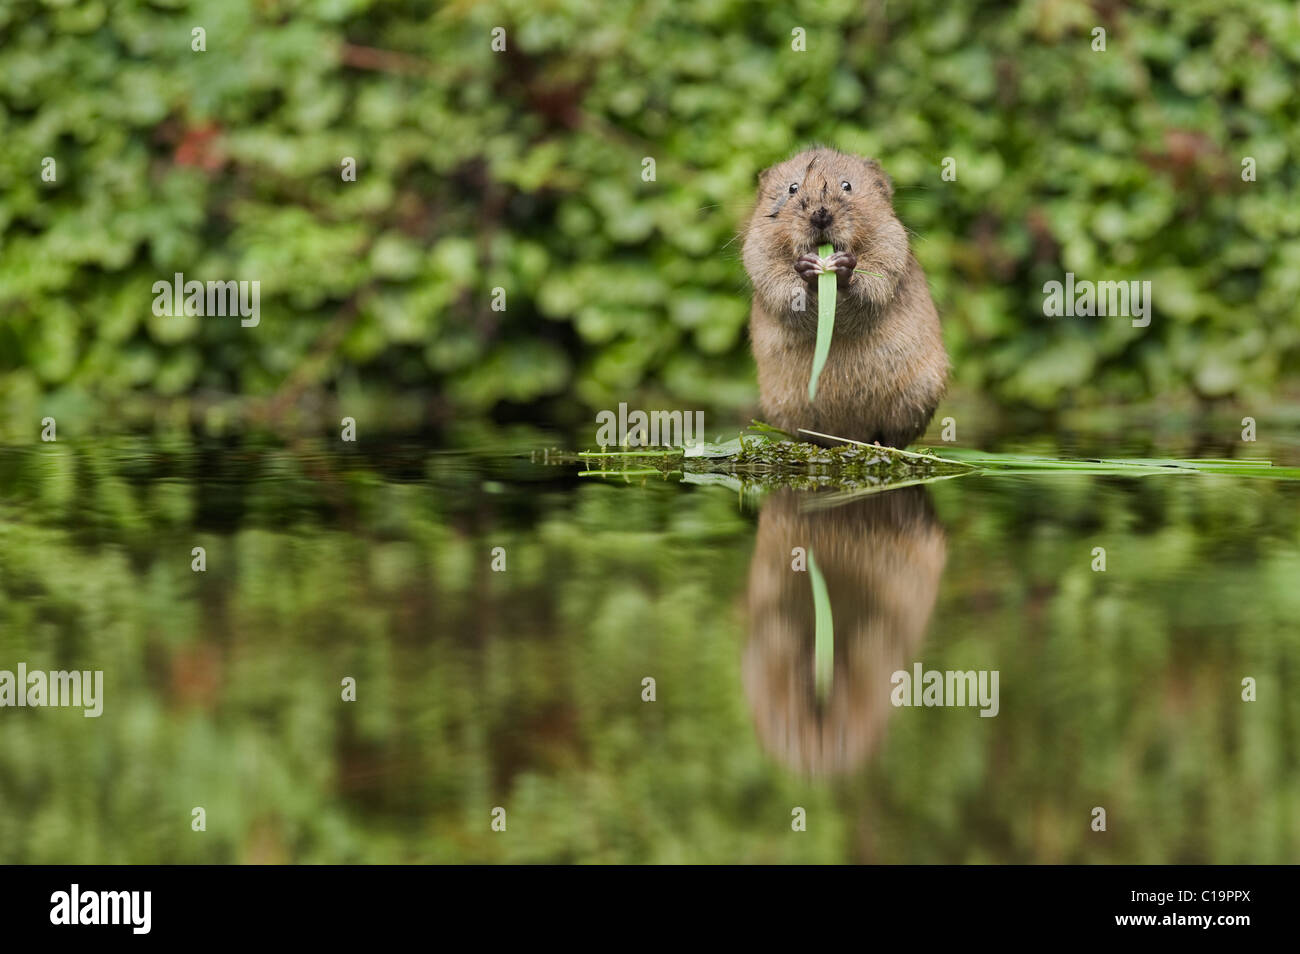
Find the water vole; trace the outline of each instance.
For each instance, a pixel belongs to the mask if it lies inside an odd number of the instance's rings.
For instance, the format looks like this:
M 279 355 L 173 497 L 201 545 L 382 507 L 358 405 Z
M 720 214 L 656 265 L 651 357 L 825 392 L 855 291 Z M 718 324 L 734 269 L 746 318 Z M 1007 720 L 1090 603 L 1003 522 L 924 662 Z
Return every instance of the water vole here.
M 760 177 L 758 201 L 745 235 L 743 260 L 754 289 L 750 326 L 764 418 L 791 434 L 801 429 L 902 448 L 923 434 L 945 390 L 949 362 L 941 338 L 938 317 L 922 269 L 910 251 L 906 230 L 893 211 L 891 182 L 877 162 L 817 146 L 768 168 Z M 815 402 L 808 401 L 808 384 L 816 338 L 818 246 L 829 242 L 835 251 L 825 264 L 837 273 L 838 291 L 834 333 Z

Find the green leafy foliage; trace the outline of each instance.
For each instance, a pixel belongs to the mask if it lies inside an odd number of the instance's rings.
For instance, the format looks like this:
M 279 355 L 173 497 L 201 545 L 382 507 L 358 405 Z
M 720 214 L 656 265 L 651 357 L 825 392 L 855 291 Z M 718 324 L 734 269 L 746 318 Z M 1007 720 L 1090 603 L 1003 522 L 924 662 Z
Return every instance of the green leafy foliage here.
M 145 396 L 203 410 L 216 400 L 280 395 L 436 393 L 440 399 L 389 410 L 390 422 L 569 396 L 599 407 L 646 388 L 700 404 L 741 407 L 755 394 L 746 343 L 747 288 L 735 241 L 761 168 L 814 140 L 881 158 L 939 304 L 958 383 L 1007 403 L 1054 407 L 1194 393 L 1204 397 L 1270 394 L 1300 356 L 1300 204 L 1296 193 L 1300 132 L 1300 20 L 1290 0 L 1170 0 L 1095 8 L 1085 3 L 800 3 L 766 8 L 733 0 L 626 5 L 566 1 L 416 6 L 366 0 L 62 3 L 15 0 L 0 12 L 0 400 L 24 421 L 52 409 L 91 413 Z M 179 270 L 189 277 L 259 279 L 264 317 L 256 330 L 221 320 L 153 317 L 149 287 Z M 1067 272 L 1110 280 L 1151 280 L 1156 307 L 1148 329 L 1115 319 L 1045 319 L 1041 286 Z M 342 181 L 343 157 L 356 158 L 357 181 Z M 206 30 L 206 53 L 190 49 L 193 28 Z M 491 50 L 491 30 L 506 28 L 506 51 Z M 791 49 L 793 28 L 806 30 L 806 53 Z M 43 158 L 56 160 L 57 181 L 41 179 Z M 1107 50 L 1093 51 L 1093 28 L 1107 30 Z M 506 311 L 492 310 L 492 289 L 505 290 Z M 955 160 L 956 180 L 940 178 L 945 156 Z M 1246 157 L 1255 163 L 1256 181 L 1241 179 Z

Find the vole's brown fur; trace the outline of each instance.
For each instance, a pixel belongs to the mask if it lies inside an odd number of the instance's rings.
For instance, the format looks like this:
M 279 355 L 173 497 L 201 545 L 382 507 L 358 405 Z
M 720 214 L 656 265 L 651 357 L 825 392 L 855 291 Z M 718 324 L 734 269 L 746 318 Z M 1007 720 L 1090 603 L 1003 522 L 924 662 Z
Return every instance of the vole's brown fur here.
M 892 185 L 877 162 L 819 147 L 807 150 L 766 170 L 760 177 L 758 202 L 745 235 L 743 259 L 754 288 L 750 327 L 764 418 L 792 434 L 799 429 L 902 448 L 923 434 L 945 390 L 949 362 L 942 343 L 938 317 L 922 269 L 909 250 L 907 234 L 892 207 Z M 836 253 L 830 263 L 839 278 L 833 339 L 814 403 L 807 396 L 817 328 L 817 254 L 819 245 L 830 241 Z M 802 290 L 804 310 L 794 308 Z

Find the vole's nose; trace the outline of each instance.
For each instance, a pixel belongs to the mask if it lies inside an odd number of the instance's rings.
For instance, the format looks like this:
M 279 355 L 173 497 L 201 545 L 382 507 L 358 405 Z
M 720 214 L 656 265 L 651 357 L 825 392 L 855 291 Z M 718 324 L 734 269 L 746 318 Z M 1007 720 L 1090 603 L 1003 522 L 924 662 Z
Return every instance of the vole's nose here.
M 823 229 L 828 227 L 833 221 L 832 216 L 826 207 L 820 207 L 810 216 L 810 223 L 816 228 Z

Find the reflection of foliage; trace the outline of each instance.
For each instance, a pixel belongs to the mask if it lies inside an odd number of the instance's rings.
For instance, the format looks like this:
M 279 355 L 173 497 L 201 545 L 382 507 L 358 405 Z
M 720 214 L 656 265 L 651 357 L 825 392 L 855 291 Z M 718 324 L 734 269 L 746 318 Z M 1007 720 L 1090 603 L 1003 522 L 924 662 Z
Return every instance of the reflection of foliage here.
M 639 5 L 556 3 L 455 4 L 427 14 L 365 0 L 343 5 L 124 2 L 55 7 L 19 0 L 0 13 L 0 107 L 5 139 L 0 207 L 0 399 L 25 421 L 49 410 L 95 411 L 93 397 L 251 395 L 337 388 L 351 400 L 434 384 L 447 405 L 386 406 L 385 422 L 572 393 L 600 407 L 652 382 L 699 403 L 742 404 L 754 394 L 745 349 L 746 289 L 732 237 L 762 166 L 813 139 L 881 157 L 899 185 L 899 205 L 936 292 L 959 379 L 1010 402 L 1129 400 L 1190 387 L 1207 396 L 1270 388 L 1296 361 L 1300 223 L 1294 167 L 1300 147 L 1300 25 L 1288 0 L 1243 5 L 1169 0 L 1096 12 L 1086 4 L 852 4 L 762 8 L 723 1 Z M 223 321 L 153 318 L 150 284 L 174 273 L 262 281 L 263 324 L 251 331 Z M 1117 320 L 1044 320 L 1040 287 L 1068 270 L 1086 278 L 1152 280 L 1157 312 L 1148 330 Z M 507 27 L 508 53 L 490 53 L 489 30 Z M 189 29 L 205 26 L 209 52 L 190 52 Z M 791 26 L 808 30 L 808 53 L 790 51 Z M 341 157 L 358 158 L 358 182 L 340 181 Z M 58 182 L 40 181 L 41 157 L 58 160 Z M 1107 52 L 1091 52 L 1091 29 L 1108 28 Z M 1241 157 L 1256 159 L 1258 182 L 1240 181 Z M 957 159 L 957 182 L 938 178 L 943 156 Z M 492 287 L 507 289 L 508 311 L 488 307 Z M 640 179 L 645 156 L 657 159 L 657 182 Z
M 643 489 L 540 481 L 535 470 L 444 455 L 392 454 L 379 465 L 349 453 L 215 452 L 178 447 L 80 451 L 56 446 L 0 455 L 0 663 L 105 669 L 107 702 L 99 721 L 65 710 L 0 710 L 0 861 L 465 860 L 1287 861 L 1300 849 L 1300 776 L 1287 746 L 1300 730 L 1300 699 L 1287 688 L 1300 670 L 1296 486 L 1209 478 L 1122 480 L 1078 476 L 946 482 L 931 491 L 947 529 L 949 560 L 920 660 L 929 668 L 999 668 L 1003 713 L 991 721 L 952 709 L 895 711 L 878 752 L 860 775 L 813 784 L 783 771 L 758 745 L 738 670 L 746 626 L 738 608 L 755 531 L 728 491 L 650 483 Z M 1095 836 L 1086 825 L 1093 805 L 1107 807 L 1111 832 Z M 508 836 L 489 832 L 492 806 L 508 808 Z M 508 548 L 508 572 L 487 572 L 493 545 Z M 1241 677 L 1259 679 L 1259 702 L 1239 702 Z M 809 809 L 808 833 L 789 832 L 792 806 Z M 358 677 L 358 703 L 339 701 L 342 676 Z M 1109 572 L 1089 571 L 1092 546 L 1107 546 Z M 192 806 L 208 809 L 208 833 L 189 832 Z M 208 548 L 207 574 L 188 569 L 193 545 Z M 658 679 L 658 702 L 639 701 L 644 676 Z

